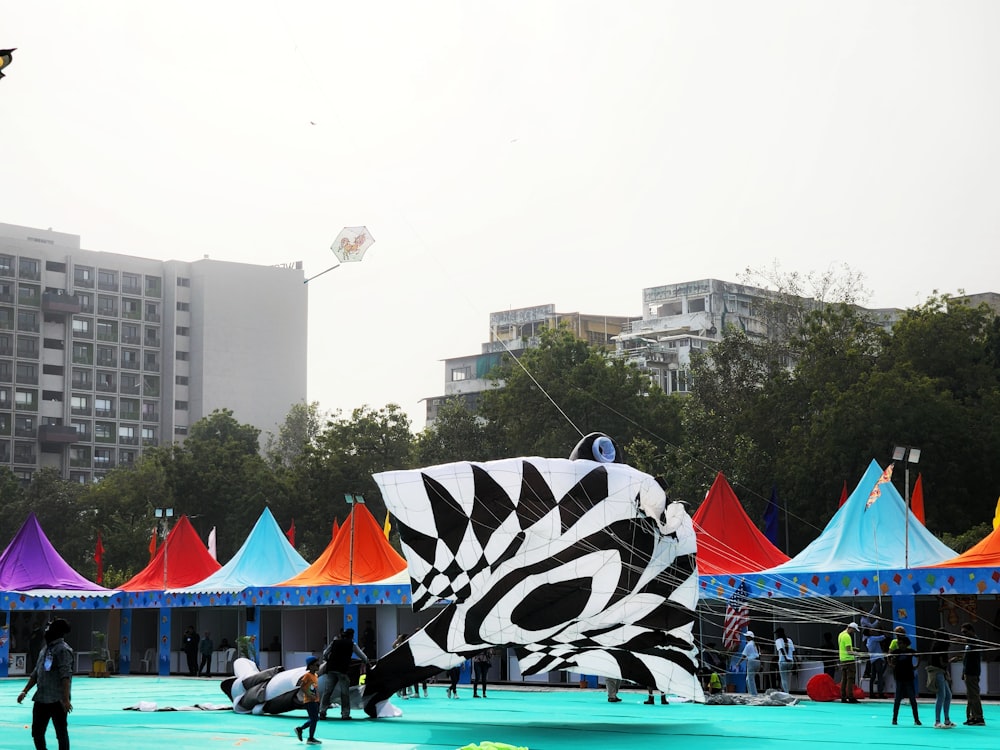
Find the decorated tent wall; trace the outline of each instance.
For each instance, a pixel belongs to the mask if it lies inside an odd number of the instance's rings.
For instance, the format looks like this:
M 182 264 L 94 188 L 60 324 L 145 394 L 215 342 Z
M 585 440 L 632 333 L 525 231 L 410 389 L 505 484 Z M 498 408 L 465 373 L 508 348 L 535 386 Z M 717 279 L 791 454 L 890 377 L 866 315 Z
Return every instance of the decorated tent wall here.
M 891 482 L 879 484 L 880 496 L 869 505 L 868 500 L 884 471 L 873 459 L 855 489 L 827 525 L 819 537 L 789 561 L 765 571 L 771 573 L 826 573 L 860 570 L 879 570 L 921 567 L 935 564 L 956 556 L 955 552 L 935 538 L 906 507 L 902 498 Z
M 296 576 L 278 585 L 283 586 L 314 586 L 376 583 L 397 581 L 405 583 L 409 580 L 406 571 L 406 561 L 389 544 L 380 525 L 363 504 L 355 504 L 348 518 L 319 558 L 305 570 Z
M 250 587 L 272 586 L 301 572 L 309 565 L 291 545 L 277 523 L 269 509 L 265 508 L 247 539 L 231 560 L 214 573 L 196 584 L 172 590 L 173 593 L 234 593 Z
M 692 518 L 697 537 L 697 564 L 700 575 L 732 574 L 754 572 L 779 565 L 789 560 L 788 556 L 776 548 L 757 528 L 746 513 L 735 493 L 723 474 L 719 472 L 706 497 Z
M 43 595 L 71 591 L 81 596 L 92 595 L 98 596 L 110 594 L 111 591 L 85 578 L 74 570 L 58 553 L 47 538 L 34 513 L 30 513 L 8 546 L 0 556 L 0 591 L 32 592 Z
M 221 566 L 210 554 L 191 524 L 187 516 L 182 515 L 150 562 L 144 569 L 119 588 L 128 591 L 140 591 L 161 590 L 165 588 L 181 588 L 198 583 L 219 570 Z

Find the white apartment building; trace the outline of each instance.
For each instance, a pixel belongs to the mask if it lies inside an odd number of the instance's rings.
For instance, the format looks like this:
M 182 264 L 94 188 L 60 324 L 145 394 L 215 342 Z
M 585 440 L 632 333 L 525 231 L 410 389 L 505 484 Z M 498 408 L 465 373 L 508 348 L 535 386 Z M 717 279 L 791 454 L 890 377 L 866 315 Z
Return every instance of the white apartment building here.
M 133 463 L 145 447 L 182 441 L 190 425 L 219 408 L 232 409 L 235 420 L 275 433 L 293 404 L 306 401 L 307 323 L 307 288 L 301 268 L 262 266 L 205 259 L 192 262 L 164 261 L 82 249 L 79 235 L 0 223 L 0 463 L 25 482 L 40 468 L 55 467 L 63 477 L 82 482 L 98 480 L 112 468 Z

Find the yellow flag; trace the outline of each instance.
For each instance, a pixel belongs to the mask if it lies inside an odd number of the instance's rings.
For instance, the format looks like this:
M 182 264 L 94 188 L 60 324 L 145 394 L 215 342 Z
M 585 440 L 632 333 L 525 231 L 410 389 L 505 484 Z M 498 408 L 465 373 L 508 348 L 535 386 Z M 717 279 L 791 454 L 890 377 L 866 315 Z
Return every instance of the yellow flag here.
M 999 497 L 993 521 L 993 528 L 996 529 L 1000 526 L 1000 499 Z
M 386 539 L 389 539 L 391 527 L 390 519 L 390 515 L 387 510 L 384 523 L 383 530 Z

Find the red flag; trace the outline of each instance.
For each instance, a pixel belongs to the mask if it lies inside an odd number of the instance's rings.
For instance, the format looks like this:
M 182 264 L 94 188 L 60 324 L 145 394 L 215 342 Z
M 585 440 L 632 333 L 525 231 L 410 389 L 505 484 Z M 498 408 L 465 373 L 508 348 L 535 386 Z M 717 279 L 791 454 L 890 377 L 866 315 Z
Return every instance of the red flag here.
M 844 480 L 842 491 L 838 506 L 838 509 L 843 506 L 846 502 L 848 498 L 847 487 L 847 482 L 848 481 Z
M 736 588 L 727 603 L 724 624 L 723 640 L 726 648 L 733 651 L 740 643 L 741 632 L 750 620 L 747 600 L 749 596 L 749 591 L 744 581 L 741 581 L 740 585 Z
M 149 546 L 150 561 L 151 563 L 156 552 L 157 536 L 157 530 L 154 526 Z
M 332 535 L 331 539 L 336 537 L 340 527 L 338 522 L 335 517 L 332 528 Z
M 290 544 L 294 547 L 295 543 L 295 525 L 294 518 L 292 518 L 290 527 L 286 532 L 286 536 Z
M 98 531 L 94 557 L 97 567 L 96 583 L 102 584 L 103 580 L 103 557 L 105 550 L 102 541 L 101 531 Z
M 915 517 L 926 526 L 924 508 L 924 502 L 922 484 L 922 474 L 918 474 L 917 478 L 912 491 L 910 501 L 910 508 Z

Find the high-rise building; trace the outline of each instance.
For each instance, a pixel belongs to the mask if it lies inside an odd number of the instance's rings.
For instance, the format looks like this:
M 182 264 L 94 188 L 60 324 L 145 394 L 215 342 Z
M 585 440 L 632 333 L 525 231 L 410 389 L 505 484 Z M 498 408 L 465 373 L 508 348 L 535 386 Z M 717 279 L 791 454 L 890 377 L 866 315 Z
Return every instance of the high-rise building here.
M 82 482 L 98 480 L 116 466 L 132 464 L 146 447 L 183 440 L 190 425 L 217 409 L 231 409 L 237 422 L 254 425 L 264 433 L 276 432 L 292 405 L 306 400 L 307 296 L 301 264 L 262 266 L 205 259 L 192 262 L 166 261 L 81 249 L 80 236 L 0 223 L 0 463 L 26 482 L 39 468 L 54 467 L 66 478 Z

